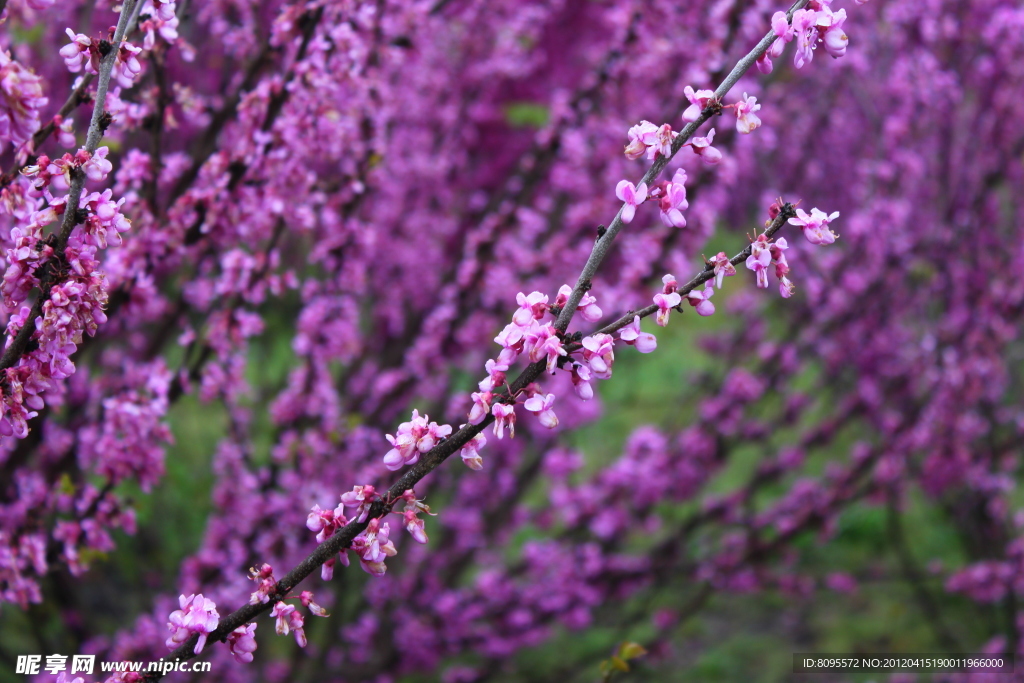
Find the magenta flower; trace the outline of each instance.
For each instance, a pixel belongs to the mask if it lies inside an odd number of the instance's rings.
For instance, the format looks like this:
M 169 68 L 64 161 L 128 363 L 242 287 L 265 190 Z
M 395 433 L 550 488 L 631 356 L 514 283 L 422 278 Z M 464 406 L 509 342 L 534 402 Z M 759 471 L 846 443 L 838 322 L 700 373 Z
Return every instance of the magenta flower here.
M 308 591 L 302 591 L 299 596 L 301 604 L 308 609 L 315 616 L 324 617 L 328 617 L 329 615 L 325 609 L 314 601 L 314 592 L 306 590 Z
M 576 310 L 580 312 L 582 318 L 588 322 L 598 322 L 603 315 L 603 311 L 596 303 L 597 299 L 589 291 L 584 293 L 578 305 Z M 572 288 L 567 284 L 561 286 L 553 306 L 557 308 L 564 307 L 567 303 L 572 292 Z
M 271 565 L 263 563 L 259 569 L 251 568 L 249 574 L 249 578 L 257 583 L 258 588 L 250 596 L 249 604 L 266 604 L 270 598 L 269 596 L 276 591 L 276 580 L 273 575 L 273 569 Z
M 715 310 L 715 306 L 710 300 L 714 293 L 714 287 L 708 281 L 702 291 L 692 290 L 687 295 L 687 299 L 690 304 L 695 307 L 697 313 L 702 316 L 709 316 L 714 314 Z
M 230 652 L 236 661 L 240 663 L 249 663 L 253 661 L 253 653 L 257 648 L 254 633 L 257 625 L 253 622 L 239 627 L 228 634 L 226 641 Z
M 658 293 L 653 297 L 653 301 L 658 307 L 658 312 L 656 317 L 656 321 L 659 326 L 667 326 L 668 323 L 670 310 L 678 306 L 681 302 L 681 297 L 676 291 L 668 294 L 662 293 Z
M 479 452 L 486 444 L 486 438 L 483 433 L 479 433 L 460 449 L 460 455 L 465 465 L 474 470 L 482 470 L 482 459 Z
M 537 362 L 546 358 L 546 368 L 549 373 L 554 373 L 558 358 L 568 355 L 554 326 L 550 322 L 544 325 L 538 325 L 526 335 L 526 347 L 529 351 L 530 362 Z
M 655 136 L 655 144 L 649 147 L 647 151 L 648 159 L 654 161 L 658 152 L 664 157 L 670 157 L 673 150 L 671 150 L 673 139 L 679 135 L 673 131 L 671 125 L 667 123 L 659 127 Z
M 317 542 L 321 543 L 328 538 L 332 536 L 335 531 L 347 524 L 347 520 L 343 512 L 343 507 L 339 505 L 336 509 L 332 510 L 328 509 L 321 509 L 318 505 L 314 505 L 307 517 L 306 527 L 311 531 L 318 532 L 316 538 Z
M 681 212 L 688 208 L 685 183 L 687 178 L 686 173 L 683 169 L 678 169 L 675 173 L 671 182 L 665 183 L 664 188 L 659 198 L 660 217 L 665 226 L 682 228 L 686 226 L 686 219 Z
M 525 295 L 520 291 L 517 296 L 517 302 L 520 307 L 513 316 L 513 322 L 521 327 L 529 326 L 534 320 L 540 320 L 548 310 L 548 296 L 534 290 L 530 295 Z
M 479 424 L 490 412 L 490 402 L 494 395 L 489 391 L 470 394 L 474 404 L 473 405 L 468 416 L 468 420 L 470 424 Z
M 514 438 L 514 429 L 516 417 L 513 405 L 497 403 L 492 406 L 492 414 L 495 418 L 493 430 L 498 439 L 503 439 L 504 435 L 504 429 L 508 426 L 510 438 Z
M 813 59 L 813 51 L 819 34 L 816 26 L 817 14 L 814 10 L 801 9 L 794 12 L 792 22 L 792 29 L 796 39 L 797 48 L 794 58 L 794 65 L 798 69 Z
M 594 395 L 593 389 L 591 384 L 592 374 L 589 366 L 577 363 L 573 363 L 571 370 L 571 380 L 574 386 L 574 391 L 580 399 L 586 401 L 592 399 Z
M 722 160 L 722 153 L 711 145 L 716 131 L 713 127 L 706 137 L 695 137 L 689 144 L 693 152 L 700 156 L 705 164 L 710 165 L 716 165 Z
M 392 444 L 393 448 L 384 456 L 384 464 L 391 470 L 398 470 L 404 465 L 412 465 L 418 461 L 420 454 L 427 452 L 440 440 L 451 434 L 452 429 L 450 425 L 439 425 L 434 422 L 428 422 L 429 416 L 419 416 L 418 411 L 413 409 L 411 421 L 400 425 L 396 436 L 386 435 L 387 440 Z
M 193 594 L 188 596 L 180 595 L 179 600 L 180 609 L 171 613 L 167 625 L 172 634 L 166 641 L 167 647 L 172 650 L 185 642 L 194 634 L 198 634 L 199 638 L 194 649 L 194 654 L 199 654 L 204 648 L 208 634 L 216 630 L 219 620 L 219 616 L 214 602 L 206 598 L 201 594 Z
M 829 223 L 839 216 L 839 211 L 828 215 L 814 207 L 809 215 L 801 209 L 796 210 L 797 216 L 789 219 L 788 223 L 802 227 L 806 239 L 813 244 L 833 244 L 837 236 L 828 227 Z
M 87 73 L 97 74 L 99 63 L 99 51 L 94 47 L 90 38 L 83 34 L 77 34 L 69 28 L 64 29 L 72 42 L 58 50 L 70 73 L 77 73 L 85 69 Z
M 385 560 L 397 554 L 397 550 L 392 541 L 389 540 L 390 528 L 387 522 L 381 523 L 379 519 L 371 519 L 366 529 L 352 541 L 350 549 L 359 556 L 362 570 L 375 576 L 383 576 L 386 571 Z
M 373 502 L 379 498 L 374 486 L 370 485 L 353 486 L 352 491 L 341 494 L 340 499 L 342 505 L 346 507 L 356 507 L 355 518 L 360 522 L 366 521 Z M 339 523 L 342 527 L 347 521 Z M 339 516 L 335 510 L 335 517 Z
M 558 424 L 558 419 L 552 408 L 553 403 L 555 399 L 555 394 L 549 394 L 545 395 L 537 394 L 525 401 L 524 408 L 538 417 L 541 424 L 548 429 L 554 429 Z
M 780 295 L 784 298 L 789 298 L 794 294 L 795 287 L 791 281 L 785 276 L 780 277 L 780 283 L 779 287 Z
M 841 9 L 833 14 L 830 10 L 825 9 L 819 16 L 818 26 L 822 27 L 823 17 L 827 25 L 822 36 L 822 41 L 826 51 L 835 59 L 845 55 L 849 40 L 842 27 L 847 17 L 845 9 Z
M 621 340 L 628 344 L 633 346 L 642 353 L 649 353 L 654 351 L 657 346 L 657 342 L 656 338 L 653 334 L 647 333 L 641 331 L 639 315 L 636 315 L 632 323 L 619 330 L 619 336 Z
M 774 51 L 773 57 L 777 57 L 781 55 L 782 49 L 776 47 L 776 43 L 780 40 L 785 44 L 791 41 L 794 37 L 794 30 L 789 21 L 785 12 L 781 11 L 777 11 L 772 15 L 771 26 L 773 31 L 778 38 L 769 50 Z
M 307 643 L 306 637 L 304 631 L 304 619 L 294 606 L 283 602 L 277 602 L 269 615 L 276 620 L 275 630 L 278 635 L 286 635 L 293 630 L 296 643 L 301 647 L 305 647 Z
M 648 189 L 646 184 L 642 182 L 637 186 L 626 180 L 621 180 L 616 187 L 616 196 L 626 204 L 622 210 L 622 221 L 627 224 L 631 222 L 635 214 L 636 206 L 645 201 L 647 197 L 647 193 Z
M 746 267 L 756 273 L 757 285 L 760 288 L 767 288 L 768 284 L 768 268 L 771 262 L 771 257 L 770 252 L 766 249 L 755 249 L 753 253 L 746 259 Z
M 744 93 L 744 98 L 735 104 L 735 110 L 737 117 L 737 130 L 743 134 L 748 134 L 761 125 L 761 121 L 755 112 L 761 109 L 761 105 L 756 103 L 757 98 Z
M 715 97 L 714 90 L 699 90 L 695 92 L 691 86 L 688 85 L 684 87 L 684 94 L 691 104 L 682 115 L 683 121 L 692 122 L 698 120 L 702 112 Z
M 112 169 L 112 163 L 106 159 L 109 151 L 107 145 L 97 149 L 82 166 L 88 178 L 95 182 L 103 182 Z M 80 149 L 80 153 L 86 151 Z
M 583 338 L 582 343 L 584 360 L 589 364 L 593 377 L 600 379 L 607 379 L 611 377 L 614 360 L 614 338 L 607 334 L 596 334 Z
M 725 252 L 719 252 L 713 259 L 716 286 L 721 289 L 724 277 L 736 275 L 736 271 L 734 266 Z
M 130 88 L 133 84 L 135 79 L 141 72 L 142 66 L 137 57 L 143 48 L 136 47 L 126 41 L 122 41 L 121 45 L 118 52 L 112 72 L 118 83 L 123 88 Z
M 654 124 L 645 120 L 629 129 L 627 133 L 630 140 L 624 151 L 626 157 L 632 160 L 638 159 L 648 152 L 648 147 L 656 145 L 659 128 Z

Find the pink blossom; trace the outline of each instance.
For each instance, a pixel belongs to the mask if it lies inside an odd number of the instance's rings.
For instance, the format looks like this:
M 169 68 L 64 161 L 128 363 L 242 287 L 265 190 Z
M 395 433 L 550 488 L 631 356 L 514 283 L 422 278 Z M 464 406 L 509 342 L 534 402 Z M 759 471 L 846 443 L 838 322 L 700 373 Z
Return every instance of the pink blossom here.
M 789 219 L 789 223 L 801 227 L 806 238 L 813 244 L 832 244 L 837 237 L 827 226 L 840 215 L 838 211 L 828 215 L 814 207 L 809 215 L 801 209 L 796 209 L 797 216 Z
M 684 94 L 691 104 L 684 112 L 682 116 L 683 120 L 689 122 L 697 121 L 700 117 L 703 111 L 715 97 L 714 90 L 699 90 L 695 92 L 691 86 L 688 85 L 684 87 Z
M 625 148 L 624 152 L 627 158 L 633 160 L 638 159 L 642 156 L 647 153 L 648 147 L 655 146 L 659 129 L 655 124 L 645 120 L 639 124 L 632 127 L 627 132 L 630 142 Z
M 502 403 L 495 403 L 492 408 L 492 414 L 495 418 L 493 430 L 498 439 L 503 439 L 505 426 L 508 426 L 510 438 L 514 438 L 515 415 L 514 406 Z
M 760 289 L 768 287 L 768 268 L 771 262 L 771 257 L 770 252 L 766 249 L 760 249 L 751 254 L 746 260 L 746 267 L 756 273 L 757 285 Z
M 695 137 L 689 144 L 693 152 L 700 156 L 705 164 L 710 165 L 716 165 L 721 161 L 722 157 L 721 152 L 711 145 L 716 130 L 712 128 L 706 137 Z
M 626 203 L 621 212 L 622 221 L 627 224 L 631 222 L 635 214 L 636 206 L 645 201 L 647 197 L 647 193 L 648 189 L 646 184 L 642 182 L 637 186 L 626 180 L 621 180 L 616 187 L 616 197 Z
M 666 123 L 659 127 L 656 133 L 654 144 L 648 147 L 647 152 L 648 159 L 653 161 L 659 152 L 664 157 L 670 157 L 672 153 L 672 141 L 679 135 L 671 129 L 671 125 Z
M 656 321 L 659 326 L 667 326 L 668 323 L 670 310 L 678 306 L 681 302 L 681 297 L 676 291 L 668 294 L 663 293 L 659 293 L 654 296 L 653 300 L 659 309 L 656 317 Z
M 673 176 L 672 181 L 665 184 L 659 198 L 660 217 L 665 226 L 682 228 L 686 226 L 686 220 L 682 213 L 689 206 L 687 200 L 685 182 L 687 178 L 686 173 L 683 169 L 678 169 Z
M 299 596 L 301 604 L 308 609 L 313 615 L 321 617 L 328 617 L 329 615 L 326 610 L 314 601 L 314 592 L 306 590 L 308 591 L 302 591 Z
M 603 315 L 603 311 L 596 303 L 597 299 L 588 291 L 583 294 L 576 310 L 580 313 L 582 318 L 588 322 L 598 322 Z M 572 293 L 572 289 L 569 285 L 565 284 L 560 287 L 553 306 L 557 308 L 563 308 L 567 303 Z
M 452 429 L 450 425 L 439 425 L 434 422 L 428 422 L 429 416 L 419 416 L 418 411 L 413 409 L 411 421 L 400 425 L 396 436 L 386 435 L 387 439 L 394 448 L 385 455 L 384 464 L 391 470 L 396 470 L 405 465 L 412 465 L 418 461 L 420 454 L 427 452 L 439 441 L 451 434 Z
M 485 364 L 485 369 L 489 376 L 479 384 L 481 392 L 488 393 L 505 384 L 507 378 L 506 373 L 509 369 L 511 363 L 519 353 L 506 349 L 500 354 L 498 359 L 488 359 Z M 510 325 L 510 327 L 515 327 L 520 330 L 518 342 L 521 351 L 524 344 L 524 336 L 522 333 L 522 328 L 518 328 L 518 326 Z M 506 353 L 512 354 L 510 360 L 506 360 Z
M 273 575 L 273 570 L 270 564 L 264 563 L 259 569 L 251 568 L 249 574 L 249 578 L 257 583 L 258 589 L 250 595 L 249 604 L 265 604 L 269 602 L 270 596 L 276 592 L 276 580 Z
M 74 120 L 70 118 L 65 119 L 59 115 L 55 115 L 53 121 L 55 127 L 54 134 L 59 144 L 65 147 L 76 147 L 76 138 L 73 131 Z
M 479 424 L 490 412 L 490 403 L 493 397 L 492 392 L 487 391 L 471 394 L 473 404 L 468 417 L 469 424 Z
M 721 289 L 723 283 L 724 277 L 736 275 L 736 271 L 734 266 L 725 252 L 719 252 L 713 259 L 716 286 Z
M 214 602 L 206 598 L 201 594 L 192 594 L 187 597 L 183 595 L 178 596 L 180 609 L 171 613 L 167 625 L 172 634 L 165 643 L 169 649 L 173 649 L 187 641 L 194 634 L 198 634 L 199 638 L 194 649 L 194 654 L 199 654 L 204 648 L 208 634 L 216 630 L 219 620 L 219 616 Z
M 380 498 L 372 485 L 353 486 L 352 491 L 341 494 L 340 499 L 342 505 L 346 507 L 356 507 L 355 518 L 360 522 L 366 521 L 373 502 Z M 343 525 L 348 521 L 340 523 Z M 337 510 L 334 515 L 337 517 Z
M 293 605 L 288 604 L 282 601 L 276 603 L 270 614 L 271 617 L 276 619 L 276 623 L 275 630 L 278 635 L 287 635 L 290 631 L 294 631 L 294 636 L 297 643 L 300 647 L 305 647 L 307 642 L 303 627 L 304 625 L 304 618 L 296 609 Z
M 771 25 L 773 32 L 778 36 L 776 43 L 780 40 L 785 44 L 791 41 L 794 37 L 794 30 L 790 23 L 786 13 L 782 11 L 777 11 L 772 15 Z M 775 54 L 772 56 L 777 57 L 781 55 L 781 48 L 776 48 L 774 42 L 771 49 Z
M 254 633 L 257 625 L 253 622 L 239 627 L 228 634 L 226 641 L 230 652 L 234 659 L 240 663 L 249 663 L 253 661 L 253 653 L 257 648 Z
M 594 377 L 601 379 L 607 379 L 611 377 L 614 360 L 614 338 L 607 334 L 602 333 L 586 337 L 582 341 L 584 359 L 589 365 Z
M 697 313 L 702 316 L 709 316 L 714 314 L 715 310 L 715 306 L 710 300 L 714 293 L 714 288 L 710 282 L 706 282 L 703 290 L 691 290 L 687 295 L 688 302 L 695 307 Z
M 548 395 L 537 394 L 525 401 L 524 408 L 538 417 L 541 424 L 548 429 L 554 429 L 558 424 L 558 419 L 552 408 L 555 398 L 554 394 L 546 394 Z
M 506 326 L 499 335 L 495 337 L 494 341 L 505 348 L 520 351 L 522 350 L 523 339 L 525 332 L 523 327 L 513 322 Z
M 597 304 L 597 298 L 588 292 L 585 292 L 578 305 L 576 310 L 580 312 L 581 319 L 592 323 L 597 322 L 603 317 L 603 311 Z
M 359 556 L 361 568 L 365 571 L 375 576 L 383 576 L 386 571 L 385 560 L 397 554 L 397 550 L 392 541 L 389 540 L 390 528 L 387 522 L 381 523 L 379 519 L 371 519 L 366 529 L 354 539 L 351 545 L 351 550 Z
M 591 384 L 592 374 L 589 366 L 577 363 L 573 363 L 571 369 L 571 379 L 574 386 L 574 391 L 580 399 L 586 401 L 592 399 L 594 395 L 593 389 Z
M 66 33 L 72 42 L 59 50 L 59 54 L 63 58 L 67 68 L 72 73 L 77 73 L 85 69 L 87 73 L 97 74 L 99 65 L 99 53 L 89 37 L 83 34 L 77 34 L 69 28 L 65 28 Z
M 321 543 L 328 538 L 332 536 L 335 531 L 347 524 L 347 520 L 342 512 L 343 508 L 340 506 L 334 510 L 326 509 L 321 509 L 318 505 L 314 505 L 307 517 L 306 527 L 311 531 L 318 532 L 316 538 L 317 542 Z
M 123 88 L 128 88 L 132 87 L 135 78 L 142 71 L 142 66 L 136 55 L 142 52 L 142 48 L 136 47 L 126 41 L 122 41 L 121 45 L 118 51 L 112 73 L 117 80 L 118 84 Z
M 762 54 L 755 62 L 755 66 L 759 72 L 766 75 L 771 73 L 773 70 L 773 64 L 771 59 L 770 50 Z
M 813 59 L 813 52 L 818 36 L 818 31 L 816 26 L 817 14 L 814 10 L 801 9 L 794 12 L 791 26 L 796 39 L 797 49 L 794 58 L 794 65 L 798 69 Z
M 548 310 L 548 296 L 536 291 L 526 296 L 520 291 L 517 296 L 517 302 L 520 307 L 513 316 L 513 322 L 517 325 L 524 327 L 532 323 L 535 319 L 540 320 Z
M 422 500 L 416 500 L 414 491 L 410 490 L 406 490 L 402 497 L 406 502 L 403 512 L 401 513 L 403 517 L 403 524 L 417 542 L 424 544 L 428 542 L 428 538 L 424 526 L 424 522 L 417 516 L 421 513 L 425 513 L 432 516 L 436 516 Z
M 479 452 L 486 444 L 486 438 L 483 433 L 479 433 L 463 446 L 460 451 L 460 455 L 465 465 L 474 470 L 482 470 L 482 459 Z
M 543 325 L 538 325 L 526 335 L 525 348 L 529 349 L 529 357 L 531 362 L 536 362 L 546 359 L 546 368 L 549 373 L 554 373 L 558 359 L 567 355 L 557 331 L 551 323 Z
M 833 14 L 830 9 L 819 13 L 818 27 L 826 25 L 822 37 L 822 42 L 828 54 L 835 58 L 844 57 L 848 44 L 848 37 L 843 30 L 843 25 L 847 17 L 845 9 L 841 9 Z
M 107 146 L 99 147 L 82 166 L 88 178 L 95 182 L 103 182 L 112 169 L 112 164 L 106 158 L 109 151 Z
M 635 315 L 633 322 L 619 330 L 619 336 L 621 340 L 628 344 L 633 346 L 642 353 L 649 353 L 654 351 L 657 346 L 657 341 L 655 336 L 650 333 L 646 333 L 641 331 L 639 315 Z
M 761 125 L 761 121 L 755 112 L 761 109 L 761 105 L 756 103 L 757 98 L 744 93 L 743 100 L 736 103 L 735 110 L 737 117 L 737 130 L 743 134 L 748 134 Z

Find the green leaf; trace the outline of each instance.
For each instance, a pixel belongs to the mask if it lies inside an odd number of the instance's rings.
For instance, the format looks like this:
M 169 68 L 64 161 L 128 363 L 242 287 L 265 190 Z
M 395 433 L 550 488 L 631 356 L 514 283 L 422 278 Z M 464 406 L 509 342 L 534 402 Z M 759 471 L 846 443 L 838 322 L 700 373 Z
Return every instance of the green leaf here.
M 529 102 L 516 102 L 506 105 L 505 110 L 506 121 L 513 127 L 529 127 L 540 128 L 547 124 L 550 112 L 547 106 Z
M 622 659 L 628 661 L 647 654 L 646 649 L 637 643 L 628 641 L 620 644 L 618 656 Z

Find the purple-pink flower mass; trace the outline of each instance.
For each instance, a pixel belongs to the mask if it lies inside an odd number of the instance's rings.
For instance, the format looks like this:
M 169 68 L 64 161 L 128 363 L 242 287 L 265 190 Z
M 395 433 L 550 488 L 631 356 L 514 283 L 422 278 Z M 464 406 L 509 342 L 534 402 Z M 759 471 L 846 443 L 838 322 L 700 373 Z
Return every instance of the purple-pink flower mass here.
M 30 655 L 94 655 L 99 662 L 211 660 L 216 680 L 253 681 L 774 680 L 792 675 L 790 654 L 800 652 L 1024 653 L 1024 363 L 1024 7 L 1007 0 L 714 0 L 0 0 L 0 308 L 6 337 L 0 372 L 0 667 Z M 164 673 L 95 670 L 83 681 L 156 681 Z M 26 670 L 35 680 L 78 680 L 75 670 Z

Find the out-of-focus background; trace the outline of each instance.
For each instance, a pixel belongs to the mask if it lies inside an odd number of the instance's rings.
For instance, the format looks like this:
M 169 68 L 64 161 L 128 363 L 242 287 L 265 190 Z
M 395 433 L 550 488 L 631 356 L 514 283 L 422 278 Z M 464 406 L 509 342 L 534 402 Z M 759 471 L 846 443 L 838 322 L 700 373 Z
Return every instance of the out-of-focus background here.
M 839 215 L 834 245 L 812 245 L 795 225 L 783 229 L 795 295 L 783 300 L 774 273 L 766 290 L 742 264 L 714 295 L 715 315 L 701 318 L 686 302 L 665 328 L 643 321 L 658 343 L 651 355 L 617 342 L 612 376 L 581 402 L 565 372 L 540 378 L 561 422 L 550 432 L 520 406 L 515 440 L 488 435 L 480 473 L 453 457 L 416 488 L 438 516 L 425 518 L 430 543 L 417 545 L 393 515 L 389 524 L 398 552 L 379 579 L 350 566 L 302 583 L 332 615 L 325 620 L 304 612 L 308 647 L 274 633 L 270 616 L 258 618 L 256 662 L 236 663 L 222 644 L 207 644 L 215 678 L 230 681 L 593 681 L 623 642 L 648 650 L 611 680 L 792 681 L 792 653 L 970 653 L 1019 651 L 1024 561 L 1020 487 L 1024 201 L 1024 11 L 1013 2 L 814 2 L 813 12 L 846 12 L 847 54 L 835 60 L 822 47 L 798 70 L 791 43 L 767 75 L 751 69 L 724 102 L 756 95 L 762 127 L 742 136 L 731 109 L 709 122 L 724 161 L 709 167 L 685 147 L 664 173 L 687 170 L 687 227 L 663 226 L 654 201 L 639 206 L 592 285 L 605 322 L 649 304 L 667 272 L 685 283 L 715 253 L 737 254 L 763 226 L 775 197 Z M 628 129 L 644 120 L 681 129 L 686 87 L 711 88 L 769 29 L 777 6 L 765 1 L 355 2 L 180 2 L 144 49 L 137 82 L 112 91 L 115 122 L 107 134 L 114 191 L 133 227 L 103 258 L 111 293 L 109 320 L 74 356 L 78 368 L 22 440 L 4 436 L 2 455 L 0 681 L 14 681 L 17 655 L 95 653 L 99 660 L 152 660 L 166 654 L 167 618 L 181 594 L 204 593 L 224 617 L 249 599 L 248 568 L 268 562 L 279 578 L 316 546 L 305 520 L 313 504 L 332 509 L 352 486 L 395 481 L 382 462 L 391 435 L 414 409 L 458 429 L 520 293 L 574 284 L 600 225 L 616 215 L 615 183 L 638 180 L 651 162 L 624 157 Z M 111 2 L 10 0 L 0 44 L 41 76 L 50 98 L 45 123 L 74 83 L 55 47 L 68 44 L 64 28 L 97 36 L 117 19 Z M 17 201 L 44 202 L 12 174 L 0 239 L 29 220 Z M 145 20 L 167 12 L 149 1 L 130 40 L 143 46 Z M 69 114 L 80 145 L 89 113 L 86 106 Z M 882 680 L 887 674 L 853 674 L 814 680 Z M 571 329 L 588 334 L 601 325 L 577 320 Z M 42 567 L 26 548 L 45 546 Z M 57 158 L 62 142 L 36 150 Z M 3 169 L 19 166 L 11 145 Z

